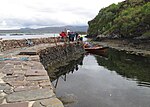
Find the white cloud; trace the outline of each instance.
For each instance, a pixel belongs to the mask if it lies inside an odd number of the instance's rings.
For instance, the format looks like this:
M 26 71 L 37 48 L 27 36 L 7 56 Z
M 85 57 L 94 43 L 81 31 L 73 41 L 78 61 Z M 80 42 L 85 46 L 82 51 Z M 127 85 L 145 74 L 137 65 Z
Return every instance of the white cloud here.
M 7 23 L 4 21 L 3 20 L 0 24 L 2 26 L 7 26 Z
M 98 13 L 100 9 L 109 5 L 113 3 L 118 3 L 116 2 L 124 1 L 122 0 L 77 0 L 0 0 L 0 29 L 14 28 L 27 27 L 34 27 L 34 26 L 38 27 L 45 26 L 53 26 L 72 25 L 87 25 L 87 22 L 95 17 Z

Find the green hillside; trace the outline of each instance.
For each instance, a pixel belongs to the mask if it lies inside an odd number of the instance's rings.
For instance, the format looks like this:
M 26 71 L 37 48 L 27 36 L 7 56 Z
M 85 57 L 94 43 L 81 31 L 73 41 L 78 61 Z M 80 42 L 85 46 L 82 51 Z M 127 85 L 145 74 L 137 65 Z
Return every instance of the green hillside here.
M 88 33 L 90 35 L 102 35 L 111 37 L 116 36 L 122 38 L 129 38 L 140 37 L 149 38 L 150 36 L 150 0 L 127 0 L 116 4 L 112 4 L 109 6 L 100 10 L 97 16 L 92 20 L 88 22 L 89 26 Z

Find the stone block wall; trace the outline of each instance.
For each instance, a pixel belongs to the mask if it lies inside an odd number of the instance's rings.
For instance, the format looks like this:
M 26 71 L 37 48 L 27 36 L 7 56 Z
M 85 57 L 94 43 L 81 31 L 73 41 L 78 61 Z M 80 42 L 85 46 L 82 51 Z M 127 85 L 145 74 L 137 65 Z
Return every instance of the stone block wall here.
M 83 45 L 79 43 L 80 44 L 74 43 L 70 44 L 64 45 L 60 45 L 56 47 L 49 47 L 45 49 L 40 51 L 39 54 L 41 63 L 45 66 L 46 70 L 48 68 L 46 67 L 52 66 L 65 61 L 70 60 L 77 55 L 80 55 L 84 53 Z
M 25 44 L 27 43 L 27 40 L 25 39 L 21 39 L 23 40 L 1 40 L 0 43 L 0 52 L 15 48 L 25 47 L 29 45 Z M 51 43 L 58 42 L 59 39 L 58 38 L 50 37 L 48 38 L 43 38 L 29 39 L 32 41 L 33 45 L 35 45 L 47 43 Z

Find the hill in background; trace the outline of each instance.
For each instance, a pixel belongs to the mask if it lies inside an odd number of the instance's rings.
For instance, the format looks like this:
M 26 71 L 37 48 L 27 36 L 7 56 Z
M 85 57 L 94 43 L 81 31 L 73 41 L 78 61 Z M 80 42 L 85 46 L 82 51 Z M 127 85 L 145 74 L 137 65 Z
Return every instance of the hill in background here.
M 34 29 L 27 28 L 23 28 L 16 30 L 0 30 L 0 33 L 39 33 L 37 34 L 42 33 L 61 33 L 59 32 L 66 30 L 64 29 L 68 29 L 72 31 L 79 32 L 87 32 L 88 26 L 64 26 L 60 27 L 49 27 Z

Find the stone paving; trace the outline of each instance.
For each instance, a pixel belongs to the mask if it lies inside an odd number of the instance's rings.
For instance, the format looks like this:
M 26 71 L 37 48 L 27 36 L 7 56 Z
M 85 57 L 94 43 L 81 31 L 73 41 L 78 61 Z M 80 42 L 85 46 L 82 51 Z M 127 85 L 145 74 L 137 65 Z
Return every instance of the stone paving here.
M 47 72 L 41 63 L 39 57 L 37 53 L 42 49 L 47 48 L 45 47 L 55 46 L 55 44 L 42 44 L 37 46 L 29 47 L 19 48 L 6 51 L 0 53 L 0 59 L 1 57 L 0 64 L 0 107 L 63 107 L 63 106 L 62 102 L 58 99 L 57 99 L 55 94 L 53 90 L 54 90 L 49 78 Z M 27 54 L 31 52 L 33 52 L 36 54 L 32 55 L 24 55 L 23 53 L 24 53 Z M 23 55 L 19 55 L 19 53 L 22 53 L 22 54 Z M 6 58 L 3 60 L 1 59 Z

